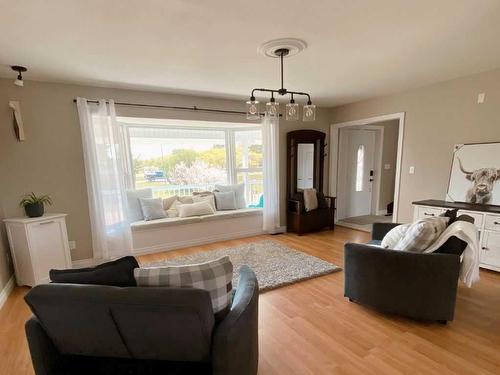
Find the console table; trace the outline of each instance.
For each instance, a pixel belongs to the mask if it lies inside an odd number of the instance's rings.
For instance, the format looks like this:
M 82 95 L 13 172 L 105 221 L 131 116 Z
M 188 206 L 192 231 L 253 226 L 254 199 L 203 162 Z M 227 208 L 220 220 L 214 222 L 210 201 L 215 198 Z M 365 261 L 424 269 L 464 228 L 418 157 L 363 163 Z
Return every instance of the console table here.
M 447 210 L 452 209 L 458 209 L 458 215 L 465 214 L 474 218 L 474 222 L 479 231 L 480 238 L 480 267 L 500 272 L 500 206 L 474 204 L 459 202 L 450 202 L 439 200 L 424 200 L 413 202 L 414 207 L 414 221 L 426 217 L 438 216 Z

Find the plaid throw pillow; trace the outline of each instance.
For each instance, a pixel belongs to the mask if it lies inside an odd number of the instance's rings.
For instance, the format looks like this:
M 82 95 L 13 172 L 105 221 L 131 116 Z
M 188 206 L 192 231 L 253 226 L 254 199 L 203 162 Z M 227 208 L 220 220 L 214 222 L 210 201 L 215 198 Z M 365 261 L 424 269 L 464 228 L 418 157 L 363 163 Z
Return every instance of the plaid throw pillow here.
M 443 232 L 446 229 L 449 218 L 447 217 L 433 217 L 431 218 L 421 219 L 410 225 L 403 237 L 398 242 L 394 247 L 394 250 L 398 250 L 418 252 L 422 252 L 435 242 Z
M 149 267 L 134 269 L 134 276 L 139 287 L 189 287 L 207 290 L 210 294 L 214 313 L 219 316 L 224 315 L 229 311 L 232 299 L 232 288 L 233 266 L 228 256 L 204 263 L 179 266 Z

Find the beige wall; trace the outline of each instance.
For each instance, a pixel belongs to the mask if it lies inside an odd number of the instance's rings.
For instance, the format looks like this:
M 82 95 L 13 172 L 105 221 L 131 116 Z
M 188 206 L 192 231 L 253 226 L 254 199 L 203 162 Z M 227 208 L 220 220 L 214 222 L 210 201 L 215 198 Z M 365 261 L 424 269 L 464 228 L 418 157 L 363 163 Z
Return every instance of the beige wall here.
M 413 209 L 411 201 L 429 198 L 444 199 L 446 193 L 452 153 L 454 144 L 477 142 L 500 141 L 500 69 L 425 87 L 394 95 L 377 98 L 338 107 L 332 109 L 332 119 L 334 123 L 349 121 L 398 112 L 406 112 L 400 194 L 399 220 L 405 222 L 411 221 Z M 482 104 L 477 104 L 477 95 L 482 92 L 486 93 L 486 101 Z M 415 175 L 408 174 L 410 166 L 415 166 Z
M 220 99 L 83 86 L 27 81 L 24 88 L 14 87 L 12 80 L 0 79 L 0 171 L 2 190 L 0 201 L 4 217 L 17 216 L 24 214 L 17 204 L 25 192 L 46 193 L 52 196 L 55 205 L 49 207 L 47 211 L 68 213 L 67 223 L 69 239 L 77 241 L 77 247 L 72 256 L 74 260 L 90 258 L 92 254 L 89 214 L 83 160 L 80 130 L 76 107 L 72 100 L 78 96 L 89 98 L 110 98 L 116 101 L 207 107 L 235 110 L 244 110 L 243 101 L 225 100 Z M 156 110 L 117 106 L 118 115 L 142 117 L 174 118 L 241 122 L 245 120 L 243 115 L 210 114 L 198 112 Z M 285 197 L 286 181 L 286 132 L 303 128 L 313 128 L 328 132 L 330 110 L 318 109 L 318 120 L 307 125 L 300 122 L 288 123 L 282 119 L 280 126 L 280 179 L 282 197 Z M 12 113 L 7 104 L 9 100 L 19 100 L 25 125 L 26 141 L 21 143 L 16 141 L 12 127 Z M 2 276 L 9 273 L 3 264 L 6 256 L 0 256 L 0 281 L 6 278 Z M 282 223 L 286 223 L 285 204 L 282 204 Z

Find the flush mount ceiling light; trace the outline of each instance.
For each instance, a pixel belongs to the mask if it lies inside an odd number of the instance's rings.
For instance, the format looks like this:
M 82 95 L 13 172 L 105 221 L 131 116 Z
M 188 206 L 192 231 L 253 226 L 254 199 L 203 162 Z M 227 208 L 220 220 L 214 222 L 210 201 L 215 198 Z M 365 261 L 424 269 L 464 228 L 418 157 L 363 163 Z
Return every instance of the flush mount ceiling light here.
M 17 78 L 14 82 L 15 85 L 21 87 L 25 86 L 24 85 L 22 74 L 22 73 L 27 71 L 27 68 L 22 66 L 17 66 L 11 66 L 11 69 L 17 72 L 18 72 L 18 74 Z
M 260 119 L 259 103 L 255 97 L 255 92 L 266 92 L 271 94 L 271 98 L 266 104 L 266 111 L 268 115 L 272 117 L 279 116 L 279 104 L 275 101 L 274 93 L 283 96 L 290 95 L 290 101 L 286 106 L 286 120 L 299 120 L 299 106 L 295 101 L 294 96 L 307 96 L 307 103 L 303 107 L 303 121 L 315 121 L 316 107 L 312 102 L 309 94 L 305 92 L 287 90 L 284 86 L 283 71 L 283 61 L 285 57 L 289 57 L 299 53 L 308 46 L 304 41 L 297 39 L 280 39 L 271 41 L 264 44 L 258 50 L 266 56 L 280 59 L 281 89 L 253 88 L 249 101 L 246 102 L 247 114 L 247 119 L 251 120 Z

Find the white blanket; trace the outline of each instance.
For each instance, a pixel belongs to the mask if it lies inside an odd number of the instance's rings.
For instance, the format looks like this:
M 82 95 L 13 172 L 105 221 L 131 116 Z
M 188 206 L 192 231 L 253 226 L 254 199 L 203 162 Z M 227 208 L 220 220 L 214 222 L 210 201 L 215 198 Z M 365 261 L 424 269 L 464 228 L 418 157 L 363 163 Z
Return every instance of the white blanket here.
M 463 221 L 456 221 L 448 226 L 446 230 L 441 235 L 424 253 L 432 253 L 445 243 L 450 237 L 454 236 L 462 240 L 468 244 L 462 255 L 462 258 L 460 272 L 460 279 L 469 287 L 471 287 L 473 283 L 479 281 L 479 232 L 475 225 L 471 223 Z

